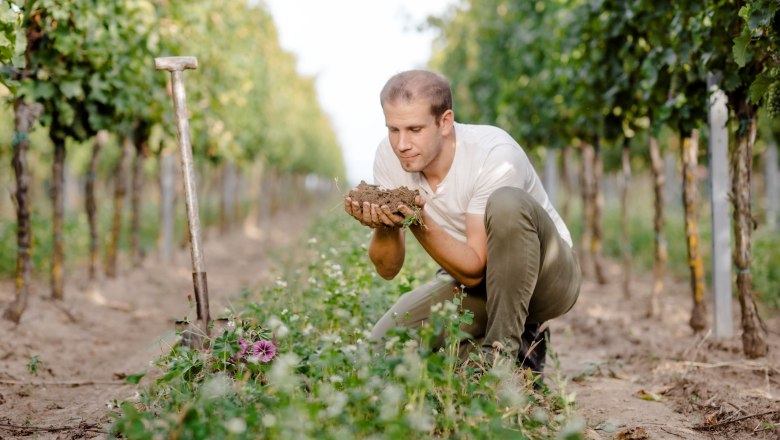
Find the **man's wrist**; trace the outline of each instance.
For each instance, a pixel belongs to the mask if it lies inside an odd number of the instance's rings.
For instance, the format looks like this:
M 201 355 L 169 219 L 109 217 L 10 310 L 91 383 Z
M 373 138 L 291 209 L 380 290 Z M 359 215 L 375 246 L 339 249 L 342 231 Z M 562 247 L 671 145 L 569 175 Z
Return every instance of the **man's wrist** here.
M 374 228 L 374 229 L 377 233 L 385 235 L 391 235 L 399 229 L 398 227 L 393 227 L 385 225 L 380 225 Z

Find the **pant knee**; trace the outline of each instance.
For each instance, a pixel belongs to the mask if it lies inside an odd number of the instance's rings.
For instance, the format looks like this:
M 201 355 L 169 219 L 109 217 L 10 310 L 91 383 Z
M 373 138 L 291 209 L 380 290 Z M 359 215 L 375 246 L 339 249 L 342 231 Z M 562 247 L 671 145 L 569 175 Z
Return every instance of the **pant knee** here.
M 502 237 L 502 231 L 516 237 L 517 228 L 527 231 L 536 231 L 537 216 L 535 205 L 539 204 L 528 192 L 520 188 L 508 187 L 502 187 L 493 192 L 487 201 L 485 217 L 485 228 L 497 237 Z
M 528 192 L 522 189 L 513 187 L 501 187 L 493 192 L 489 197 L 486 206 L 486 217 L 491 216 L 499 218 L 516 218 L 520 215 L 530 213 L 536 201 Z

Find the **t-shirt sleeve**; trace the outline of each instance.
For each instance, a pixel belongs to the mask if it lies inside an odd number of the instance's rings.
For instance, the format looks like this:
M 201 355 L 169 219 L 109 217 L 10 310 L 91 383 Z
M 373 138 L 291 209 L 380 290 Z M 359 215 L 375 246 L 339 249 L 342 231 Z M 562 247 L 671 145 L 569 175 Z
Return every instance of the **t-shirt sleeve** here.
M 507 186 L 530 190 L 529 186 L 532 181 L 533 170 L 527 157 L 519 146 L 510 144 L 499 144 L 490 151 L 478 172 L 474 192 L 469 201 L 467 212 L 471 214 L 484 214 L 488 198 L 496 189 Z

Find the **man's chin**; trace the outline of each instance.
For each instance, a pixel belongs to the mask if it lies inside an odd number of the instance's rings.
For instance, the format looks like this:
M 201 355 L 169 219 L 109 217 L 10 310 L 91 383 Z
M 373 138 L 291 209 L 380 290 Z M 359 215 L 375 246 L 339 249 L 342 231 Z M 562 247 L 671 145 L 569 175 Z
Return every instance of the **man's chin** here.
M 417 164 L 413 163 L 406 163 L 402 161 L 401 164 L 402 168 L 407 172 L 419 172 L 420 170 L 419 166 Z

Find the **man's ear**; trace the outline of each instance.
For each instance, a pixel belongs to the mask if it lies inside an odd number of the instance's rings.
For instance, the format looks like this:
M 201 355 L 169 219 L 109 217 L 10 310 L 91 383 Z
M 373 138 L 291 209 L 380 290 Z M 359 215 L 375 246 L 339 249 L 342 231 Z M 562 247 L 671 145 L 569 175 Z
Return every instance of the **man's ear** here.
M 454 125 L 454 113 L 452 109 L 448 109 L 441 115 L 439 124 L 442 131 L 442 135 L 447 136 L 452 132 Z

